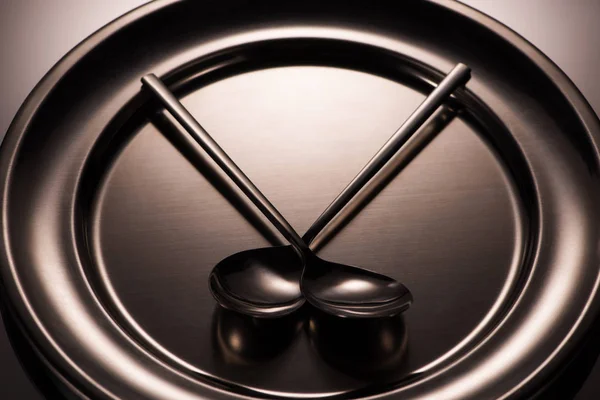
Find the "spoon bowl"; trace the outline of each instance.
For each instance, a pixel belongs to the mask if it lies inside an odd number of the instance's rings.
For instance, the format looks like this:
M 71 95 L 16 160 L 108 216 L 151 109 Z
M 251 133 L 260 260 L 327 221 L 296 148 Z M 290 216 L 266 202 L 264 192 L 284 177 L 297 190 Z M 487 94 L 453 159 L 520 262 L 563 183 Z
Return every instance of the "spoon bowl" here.
M 242 251 L 232 255 L 219 262 L 212 271 L 209 278 L 209 286 L 212 294 L 224 308 L 256 317 L 279 317 L 293 312 L 301 307 L 305 301 L 300 289 L 299 284 L 304 266 L 302 259 L 292 246 L 288 245 Z
M 227 257 L 216 265 L 209 278 L 209 286 L 213 295 L 224 308 L 256 317 L 278 317 L 289 314 L 301 307 L 305 299 L 313 306 L 332 315 L 340 317 L 369 318 L 388 317 L 401 313 L 409 307 L 412 301 L 412 295 L 406 287 L 392 278 L 365 269 L 323 260 L 309 250 L 301 257 L 293 246 L 289 245 L 243 251 Z
M 320 258 L 311 253 L 305 267 L 301 282 L 301 290 L 308 302 L 315 307 L 336 317 L 369 318 L 391 317 L 408 309 L 413 299 L 412 295 L 406 287 L 397 281 L 387 276 L 361 268 L 327 261 Z

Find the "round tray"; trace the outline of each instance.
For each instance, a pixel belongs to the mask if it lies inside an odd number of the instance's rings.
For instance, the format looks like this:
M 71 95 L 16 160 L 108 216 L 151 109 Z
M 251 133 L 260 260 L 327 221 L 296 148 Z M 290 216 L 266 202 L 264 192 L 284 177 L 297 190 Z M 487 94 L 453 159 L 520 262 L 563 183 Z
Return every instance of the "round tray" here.
M 376 7 L 360 1 L 298 2 L 255 1 L 187 2 L 165 0 L 147 4 L 103 28 L 66 56 L 34 90 L 13 122 L 1 149 L 2 207 L 1 283 L 10 315 L 63 394 L 93 398 L 199 399 L 204 398 L 327 398 L 366 397 L 461 399 L 532 397 L 547 388 L 586 343 L 598 311 L 598 137 L 600 125 L 587 103 L 557 67 L 521 38 L 498 23 L 455 1 L 378 2 Z M 193 142 L 178 140 L 180 127 L 140 85 L 141 76 L 153 72 L 161 78 L 292 223 L 302 233 L 457 62 L 471 66 L 474 76 L 421 129 L 417 155 L 405 165 L 393 160 L 313 243 L 326 259 L 364 266 L 400 280 L 412 291 L 416 302 L 402 317 L 364 322 L 327 317 L 308 306 L 284 319 L 256 320 L 220 309 L 210 295 L 207 279 L 213 265 L 228 255 L 246 249 L 282 244 L 282 239 Z

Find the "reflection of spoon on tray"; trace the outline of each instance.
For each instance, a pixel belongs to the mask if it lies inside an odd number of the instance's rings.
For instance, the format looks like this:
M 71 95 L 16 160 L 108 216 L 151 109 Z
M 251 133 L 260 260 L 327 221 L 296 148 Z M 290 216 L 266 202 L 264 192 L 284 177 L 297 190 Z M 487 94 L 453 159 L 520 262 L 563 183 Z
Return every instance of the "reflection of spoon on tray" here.
M 310 313 L 306 329 L 312 346 L 325 361 L 336 369 L 356 378 L 372 380 L 377 379 L 387 379 L 390 374 L 400 372 L 399 367 L 404 363 L 408 340 L 405 323 L 401 314 L 391 318 L 358 319 L 338 318 L 316 310 Z
M 233 365 L 246 366 L 259 365 L 274 358 L 283 352 L 293 342 L 301 328 L 305 317 L 302 312 L 296 313 L 279 318 L 257 318 L 245 315 L 216 306 L 213 317 L 213 346 L 218 352 L 221 362 L 227 365 Z
M 284 218 L 157 77 L 151 74 L 142 78 L 142 82 L 158 97 L 172 115 L 292 245 L 243 251 L 226 258 L 216 266 L 210 278 L 211 291 L 221 305 L 242 313 L 262 317 L 274 317 L 290 313 L 302 305 L 305 297 L 314 306 L 328 313 L 343 317 L 378 317 L 395 315 L 405 310 L 413 299 L 410 292 L 402 285 L 391 278 L 368 270 L 323 260 L 316 256 Z M 471 69 L 459 63 L 335 200 L 308 231 L 307 235 L 309 243 L 385 164 L 452 92 L 469 79 Z

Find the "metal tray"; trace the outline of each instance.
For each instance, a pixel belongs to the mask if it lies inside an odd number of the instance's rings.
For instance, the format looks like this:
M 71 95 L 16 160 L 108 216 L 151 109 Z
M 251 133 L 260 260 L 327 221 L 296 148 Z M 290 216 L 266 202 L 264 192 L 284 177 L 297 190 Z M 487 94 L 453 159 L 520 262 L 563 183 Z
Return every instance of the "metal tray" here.
M 225 0 L 220 2 L 158 1 L 139 8 L 100 30 L 67 55 L 39 84 L 17 115 L 1 148 L 2 206 L 2 285 L 9 312 L 58 389 L 67 397 L 176 399 L 215 398 L 350 398 L 365 397 L 460 399 L 531 397 L 543 393 L 588 340 L 598 309 L 598 137 L 600 125 L 587 103 L 559 69 L 520 37 L 493 20 L 459 3 L 448 1 L 377 2 L 376 6 L 357 1 L 251 2 Z M 209 161 L 191 164 L 196 145 L 175 140 L 171 132 L 179 127 L 141 88 L 139 77 L 152 71 L 164 79 L 184 103 L 302 233 L 456 61 L 468 64 L 474 70 L 472 81 L 423 127 L 422 151 L 407 166 L 392 162 L 316 243 L 321 254 L 335 261 L 364 265 L 404 282 L 414 294 L 415 304 L 402 318 L 364 323 L 329 318 L 307 307 L 298 314 L 282 320 L 253 320 L 217 308 L 208 290 L 207 275 L 216 262 L 235 251 L 281 243 L 281 239 Z

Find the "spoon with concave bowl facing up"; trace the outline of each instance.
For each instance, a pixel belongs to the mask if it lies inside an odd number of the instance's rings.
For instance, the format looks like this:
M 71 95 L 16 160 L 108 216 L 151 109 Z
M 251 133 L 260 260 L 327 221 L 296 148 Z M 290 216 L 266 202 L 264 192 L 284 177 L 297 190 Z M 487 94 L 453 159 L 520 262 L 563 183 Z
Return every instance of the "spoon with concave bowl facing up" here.
M 458 87 L 465 84 L 470 76 L 470 69 L 462 64 L 458 64 L 330 205 L 305 235 L 311 240 L 304 241 L 278 211 L 157 77 L 152 74 L 143 77 L 142 81 L 161 101 L 165 107 L 182 126 L 290 243 L 292 246 L 280 246 L 243 251 L 226 258 L 217 265 L 210 276 L 210 287 L 213 295 L 223 307 L 257 317 L 277 317 L 291 313 L 302 306 L 305 298 L 314 306 L 330 314 L 341 317 L 377 318 L 393 316 L 407 309 L 412 301 L 412 295 L 404 286 L 391 278 L 365 269 L 326 261 L 317 257 L 307 245 L 385 164 L 449 96 Z

